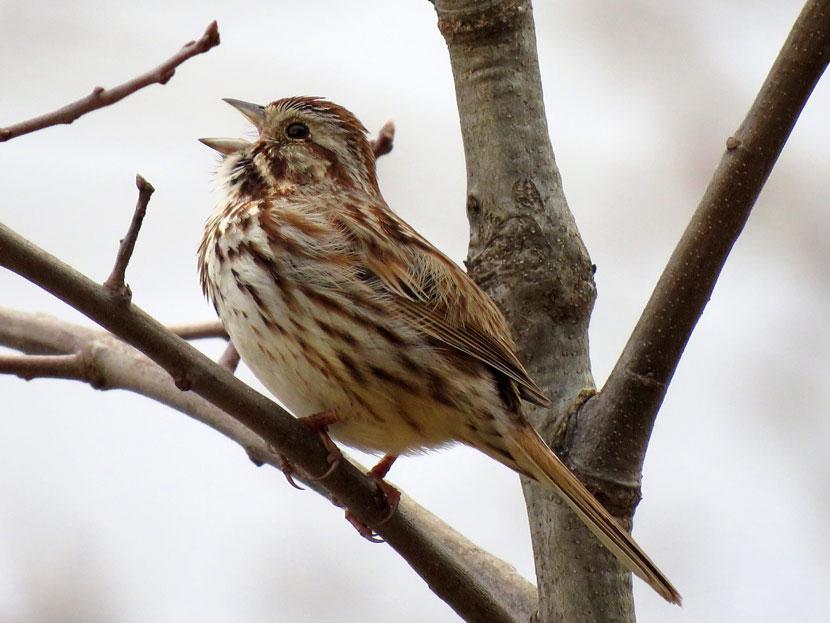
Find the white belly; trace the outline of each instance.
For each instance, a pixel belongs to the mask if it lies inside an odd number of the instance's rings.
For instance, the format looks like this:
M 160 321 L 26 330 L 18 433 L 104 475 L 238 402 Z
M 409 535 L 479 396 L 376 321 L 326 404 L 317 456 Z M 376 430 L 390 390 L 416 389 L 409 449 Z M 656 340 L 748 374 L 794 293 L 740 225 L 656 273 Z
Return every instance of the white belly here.
M 273 251 L 261 230 L 249 228 L 244 241 L 233 227 L 209 244 L 205 256 L 211 294 L 224 325 L 244 361 L 264 386 L 297 417 L 333 410 L 341 420 L 330 428 L 332 436 L 350 445 L 372 452 L 399 454 L 437 447 L 470 436 L 470 420 L 492 407 L 496 399 L 493 381 L 472 368 L 467 377 L 422 335 L 404 321 L 379 315 L 375 309 L 356 306 L 349 295 L 350 281 L 333 273 L 322 275 L 322 263 L 298 261 Z M 322 292 L 336 305 L 320 305 L 318 293 Z M 390 330 L 377 330 L 380 323 Z

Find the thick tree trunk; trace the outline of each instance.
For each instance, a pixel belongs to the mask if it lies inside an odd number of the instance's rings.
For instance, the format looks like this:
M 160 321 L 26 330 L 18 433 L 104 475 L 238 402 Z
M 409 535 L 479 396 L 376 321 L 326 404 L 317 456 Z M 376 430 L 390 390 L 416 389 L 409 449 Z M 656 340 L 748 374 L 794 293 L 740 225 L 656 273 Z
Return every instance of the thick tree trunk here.
M 467 210 L 472 230 L 467 266 L 471 275 L 497 302 L 511 322 L 521 356 L 531 374 L 554 402 L 550 410 L 528 408 L 528 416 L 552 446 L 565 423 L 567 411 L 584 389 L 593 387 L 588 350 L 588 323 L 595 297 L 591 263 L 565 199 L 548 132 L 542 97 L 531 4 L 528 0 L 508 0 L 484 3 L 477 0 L 435 0 L 440 29 L 448 45 L 455 82 L 468 174 Z M 540 600 L 540 621 L 633 621 L 630 574 L 624 572 L 557 495 L 533 483 L 523 483 L 533 541 Z

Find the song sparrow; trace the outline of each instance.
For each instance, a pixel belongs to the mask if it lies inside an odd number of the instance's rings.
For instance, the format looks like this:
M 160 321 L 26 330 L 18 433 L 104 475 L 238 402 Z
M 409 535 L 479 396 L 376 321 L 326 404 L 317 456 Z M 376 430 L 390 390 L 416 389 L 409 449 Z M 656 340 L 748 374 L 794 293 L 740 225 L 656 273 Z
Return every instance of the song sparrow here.
M 241 357 L 261 382 L 297 416 L 321 414 L 333 437 L 349 445 L 385 456 L 375 473 L 382 476 L 396 457 L 461 441 L 520 473 L 556 489 L 611 553 L 668 600 L 679 604 L 680 596 L 660 570 L 546 445 L 522 414 L 521 399 L 545 406 L 550 402 L 518 361 L 507 323 L 495 304 L 460 268 L 392 212 L 379 192 L 373 152 L 362 124 L 345 108 L 319 98 L 291 97 L 263 106 L 226 99 L 249 119 L 260 133 L 255 141 L 221 138 L 200 139 L 224 156 L 217 175 L 225 194 L 206 226 L 198 253 L 201 285 L 213 303 Z

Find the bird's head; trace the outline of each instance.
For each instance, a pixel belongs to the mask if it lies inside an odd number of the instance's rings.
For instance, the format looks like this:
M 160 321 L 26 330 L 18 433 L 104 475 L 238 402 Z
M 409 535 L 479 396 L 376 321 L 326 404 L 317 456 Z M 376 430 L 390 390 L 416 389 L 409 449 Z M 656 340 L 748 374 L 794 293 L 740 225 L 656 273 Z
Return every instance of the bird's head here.
M 318 97 L 292 97 L 274 101 L 266 106 L 230 99 L 224 100 L 243 114 L 256 128 L 259 136 L 253 141 L 229 138 L 204 138 L 199 140 L 224 156 L 219 171 L 219 180 L 227 185 L 229 192 L 245 197 L 255 198 L 308 190 L 319 190 L 325 187 L 338 187 L 359 190 L 375 195 L 378 191 L 375 169 L 375 158 L 364 127 L 353 114 L 341 106 Z

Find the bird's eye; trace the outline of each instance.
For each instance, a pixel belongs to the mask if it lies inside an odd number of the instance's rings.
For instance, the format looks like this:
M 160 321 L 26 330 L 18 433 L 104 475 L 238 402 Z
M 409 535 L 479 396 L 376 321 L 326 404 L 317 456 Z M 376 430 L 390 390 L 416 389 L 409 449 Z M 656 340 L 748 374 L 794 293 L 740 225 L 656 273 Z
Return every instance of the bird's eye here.
M 285 129 L 285 133 L 288 138 L 295 140 L 301 140 L 307 138 L 310 133 L 308 126 L 302 123 L 296 123 L 296 122 L 288 125 Z

